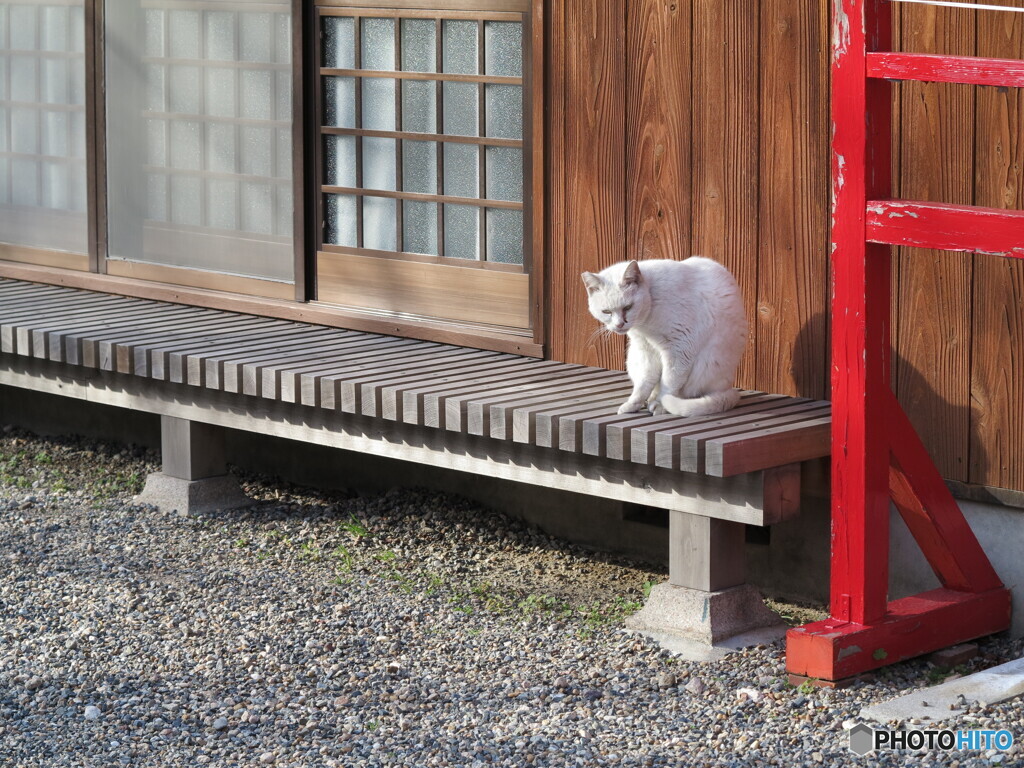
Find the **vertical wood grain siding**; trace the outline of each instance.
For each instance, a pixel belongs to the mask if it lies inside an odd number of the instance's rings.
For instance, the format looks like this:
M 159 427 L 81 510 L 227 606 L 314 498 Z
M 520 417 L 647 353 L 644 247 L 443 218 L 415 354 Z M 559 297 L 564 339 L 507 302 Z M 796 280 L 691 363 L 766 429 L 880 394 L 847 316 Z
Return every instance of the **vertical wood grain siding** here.
M 973 347 L 970 400 L 972 409 L 969 478 L 974 483 L 1024 490 L 1024 261 L 980 256 L 974 257 L 972 324 Z M 1024 94 L 1015 89 L 978 88 L 977 93 L 975 147 L 975 204 L 998 208 L 1024 209 Z M 1001 13 L 978 16 L 977 55 L 1007 58 L 1024 58 L 1024 20 L 1020 14 Z
M 758 326 L 756 319 L 759 239 L 758 231 L 759 121 L 760 88 L 758 43 L 760 34 L 757 3 L 695 0 L 693 13 L 692 116 L 692 251 L 725 263 L 743 287 L 746 313 L 750 319 L 748 349 L 754 348 Z M 756 382 L 756 356 L 748 351 L 741 362 L 738 378 L 744 382 Z
M 828 201 L 828 0 L 550 0 L 547 97 L 549 184 L 548 228 L 550 352 L 553 359 L 622 368 L 622 340 L 595 336 L 579 274 L 625 259 L 707 255 L 728 265 L 742 285 L 751 326 L 750 343 L 737 383 L 748 388 L 811 397 L 828 395 L 829 206 Z M 1024 491 L 1024 262 L 908 249 L 893 259 L 893 385 L 945 477 Z M 903 197 L 1024 209 L 1024 97 L 1014 91 L 960 86 L 905 84 L 898 87 L 893 112 L 902 127 L 894 142 L 894 166 Z M 1024 59 L 1024 25 L 1016 15 L 901 5 L 893 38 L 907 50 Z
M 893 361 L 896 371 L 896 391 L 915 427 L 945 477 L 966 482 L 970 421 L 969 401 L 971 256 L 918 249 L 899 249 L 899 287 L 893 290 L 899 319 Z M 968 85 L 908 83 L 900 85 L 902 135 L 900 161 L 901 195 L 906 198 L 972 204 L 974 92 Z M 942 7 L 913 6 L 902 9 L 901 49 L 973 56 L 975 49 L 975 12 Z

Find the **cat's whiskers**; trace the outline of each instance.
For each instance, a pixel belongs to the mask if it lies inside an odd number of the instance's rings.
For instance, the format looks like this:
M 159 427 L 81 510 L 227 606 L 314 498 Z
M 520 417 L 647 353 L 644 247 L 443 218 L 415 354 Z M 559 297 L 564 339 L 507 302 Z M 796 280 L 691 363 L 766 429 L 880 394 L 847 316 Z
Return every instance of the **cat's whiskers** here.
M 611 331 L 605 325 L 599 325 L 590 335 L 585 344 L 586 347 L 595 342 L 601 337 L 609 337 L 613 335 Z

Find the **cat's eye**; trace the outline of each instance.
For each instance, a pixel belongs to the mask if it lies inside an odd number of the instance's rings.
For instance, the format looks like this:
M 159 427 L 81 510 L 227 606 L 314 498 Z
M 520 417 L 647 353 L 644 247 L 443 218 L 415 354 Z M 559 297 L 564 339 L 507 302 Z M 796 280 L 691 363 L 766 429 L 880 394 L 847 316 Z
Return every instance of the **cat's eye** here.
M 612 310 L 606 309 L 601 311 L 603 312 L 601 313 L 608 315 L 612 314 Z
M 631 310 L 633 308 L 633 304 L 631 304 L 624 307 L 623 308 L 623 312 L 627 312 Z

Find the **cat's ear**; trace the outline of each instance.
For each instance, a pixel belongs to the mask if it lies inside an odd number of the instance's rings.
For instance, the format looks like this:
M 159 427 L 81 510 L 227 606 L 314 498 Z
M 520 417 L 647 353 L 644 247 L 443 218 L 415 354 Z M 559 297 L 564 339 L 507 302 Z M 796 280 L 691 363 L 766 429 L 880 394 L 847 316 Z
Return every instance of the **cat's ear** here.
M 621 282 L 621 286 L 626 287 L 632 285 L 639 285 L 642 281 L 640 269 L 638 264 L 635 260 L 631 260 L 624 270 Z
M 590 272 L 583 272 L 581 276 L 589 295 L 594 293 L 602 287 L 602 282 L 599 276 Z

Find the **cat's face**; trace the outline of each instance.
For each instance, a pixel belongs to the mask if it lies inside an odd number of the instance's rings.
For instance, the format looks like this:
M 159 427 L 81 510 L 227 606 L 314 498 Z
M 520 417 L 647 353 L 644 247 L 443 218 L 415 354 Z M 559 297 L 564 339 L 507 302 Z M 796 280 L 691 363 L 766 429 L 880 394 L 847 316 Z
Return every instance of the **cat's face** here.
M 610 277 L 604 273 L 598 274 L 583 272 L 582 278 L 588 292 L 588 304 L 591 314 L 609 330 L 617 334 L 625 334 L 647 315 L 650 301 L 649 292 L 636 262 L 632 261 L 627 266 L 619 279 Z

